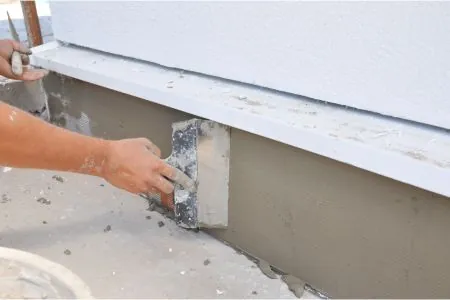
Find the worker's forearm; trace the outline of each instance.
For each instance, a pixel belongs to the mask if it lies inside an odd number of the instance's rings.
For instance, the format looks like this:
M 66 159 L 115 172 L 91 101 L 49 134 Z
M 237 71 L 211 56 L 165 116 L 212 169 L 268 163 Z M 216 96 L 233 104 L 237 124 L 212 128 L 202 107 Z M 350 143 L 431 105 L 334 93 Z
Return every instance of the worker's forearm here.
M 105 158 L 105 154 L 108 146 L 108 142 L 103 140 L 85 136 L 54 126 L 16 108 L 14 108 L 4 103 L 0 102 L 0 165 L 21 168 L 30 168 L 54 170 L 75 172 L 93 175 L 100 176 Z

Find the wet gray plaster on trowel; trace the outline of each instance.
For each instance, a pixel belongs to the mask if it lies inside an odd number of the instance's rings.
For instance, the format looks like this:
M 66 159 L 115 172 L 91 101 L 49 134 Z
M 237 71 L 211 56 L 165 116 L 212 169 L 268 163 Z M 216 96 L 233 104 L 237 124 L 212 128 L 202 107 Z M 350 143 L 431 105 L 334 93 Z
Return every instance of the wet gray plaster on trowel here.
M 172 153 L 167 160 L 168 163 L 180 170 L 196 182 L 197 180 L 197 148 L 198 120 L 194 119 L 189 121 L 172 124 L 173 130 L 172 138 L 173 144 Z M 175 182 L 174 198 L 175 212 L 175 216 L 180 226 L 190 228 L 198 228 L 197 217 L 197 196 L 196 191 L 188 191 Z

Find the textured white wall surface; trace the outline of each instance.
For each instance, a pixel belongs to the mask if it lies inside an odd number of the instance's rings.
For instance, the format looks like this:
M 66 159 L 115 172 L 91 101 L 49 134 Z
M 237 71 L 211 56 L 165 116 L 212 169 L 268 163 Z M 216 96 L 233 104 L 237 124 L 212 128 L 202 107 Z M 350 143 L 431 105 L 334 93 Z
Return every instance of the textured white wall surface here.
M 450 129 L 450 2 L 274 2 L 76 2 L 51 2 L 54 32 L 57 39 L 75 44 L 160 64 L 258 85 L 326 101 L 442 127 Z

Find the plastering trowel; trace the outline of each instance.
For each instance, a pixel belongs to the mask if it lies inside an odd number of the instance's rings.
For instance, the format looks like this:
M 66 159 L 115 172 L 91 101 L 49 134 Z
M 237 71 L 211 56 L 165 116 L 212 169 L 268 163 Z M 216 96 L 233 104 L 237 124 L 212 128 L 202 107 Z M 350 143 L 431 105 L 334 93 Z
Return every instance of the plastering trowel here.
M 142 195 L 146 198 L 173 211 L 175 220 L 179 226 L 186 228 L 226 228 L 228 224 L 228 193 L 229 171 L 230 139 L 230 130 L 227 126 L 209 120 L 193 119 L 172 124 L 172 154 L 165 160 L 171 165 L 181 171 L 196 182 L 196 189 L 187 189 L 175 182 L 173 199 L 169 197 L 169 201 L 164 201 L 159 194 Z
M 22 94 L 17 97 L 17 102 L 22 103 L 23 109 L 47 121 L 51 120 L 50 119 L 50 115 L 48 101 L 48 96 L 44 88 L 43 84 L 42 79 L 32 81 L 26 81 L 22 83 L 25 89 Z M 12 72 L 17 76 L 21 76 L 23 73 L 23 67 L 21 54 L 17 51 L 13 51 L 11 59 Z M 20 39 L 18 34 L 8 12 L 7 11 L 7 16 L 8 20 L 9 28 L 12 38 L 16 41 L 20 43 Z M 24 100 L 19 99 L 24 97 Z

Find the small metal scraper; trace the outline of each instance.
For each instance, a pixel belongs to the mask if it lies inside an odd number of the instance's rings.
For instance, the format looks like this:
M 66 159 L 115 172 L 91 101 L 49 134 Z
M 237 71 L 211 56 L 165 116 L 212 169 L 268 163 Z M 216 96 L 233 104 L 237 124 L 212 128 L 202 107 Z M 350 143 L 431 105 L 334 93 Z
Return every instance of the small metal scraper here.
M 23 68 L 21 55 L 18 51 L 13 51 L 11 59 L 11 63 L 13 75 L 20 76 L 23 74 Z M 7 10 L 7 15 L 9 28 L 12 38 L 16 41 L 20 43 L 20 39 L 8 11 Z

